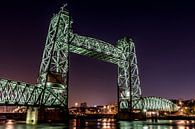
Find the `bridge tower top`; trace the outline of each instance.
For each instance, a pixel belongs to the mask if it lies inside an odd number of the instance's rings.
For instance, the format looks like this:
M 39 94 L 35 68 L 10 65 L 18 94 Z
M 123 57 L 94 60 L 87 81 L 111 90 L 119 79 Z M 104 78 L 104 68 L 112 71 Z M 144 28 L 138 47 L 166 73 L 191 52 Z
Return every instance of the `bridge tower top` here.
M 68 16 L 69 18 L 70 16 L 69 11 L 66 9 L 67 5 L 68 4 L 64 4 L 60 9 L 59 13 L 58 14 L 62 13 Z

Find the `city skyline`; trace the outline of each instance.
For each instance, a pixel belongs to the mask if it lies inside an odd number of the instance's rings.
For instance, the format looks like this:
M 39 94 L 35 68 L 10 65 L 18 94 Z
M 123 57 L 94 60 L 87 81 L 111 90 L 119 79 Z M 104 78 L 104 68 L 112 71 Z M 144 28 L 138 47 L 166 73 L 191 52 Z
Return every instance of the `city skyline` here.
M 193 15 L 195 11 L 193 4 L 187 3 L 180 3 L 162 2 L 158 3 L 153 1 L 145 2 L 127 2 L 127 1 L 107 3 L 102 1 L 87 1 L 83 2 L 77 1 L 71 1 L 68 6 L 73 20 L 73 30 L 77 33 L 100 39 L 110 43 L 115 44 L 117 40 L 127 35 L 133 38 L 135 43 L 142 90 L 143 96 L 153 96 L 164 97 L 169 99 L 174 98 L 180 98 L 189 99 L 195 97 L 193 93 L 195 81 L 194 82 L 195 70 L 193 67 L 195 64 L 194 54 L 195 56 L 195 39 L 193 36 L 195 32 L 195 18 Z M 0 22 L 1 31 L 0 42 L 2 46 L 0 49 L 0 56 L 2 63 L 0 65 L 0 77 L 24 82 L 35 83 L 38 76 L 39 68 L 41 61 L 43 50 L 46 39 L 49 23 L 53 13 L 57 13 L 62 5 L 68 1 L 45 1 L 39 2 L 34 1 L 26 2 L 21 0 L 16 2 L 0 2 L 0 10 L 2 18 Z M 90 105 L 98 105 L 117 101 L 117 66 L 86 57 L 79 56 L 71 53 L 70 78 L 70 106 L 77 102 L 86 102 Z

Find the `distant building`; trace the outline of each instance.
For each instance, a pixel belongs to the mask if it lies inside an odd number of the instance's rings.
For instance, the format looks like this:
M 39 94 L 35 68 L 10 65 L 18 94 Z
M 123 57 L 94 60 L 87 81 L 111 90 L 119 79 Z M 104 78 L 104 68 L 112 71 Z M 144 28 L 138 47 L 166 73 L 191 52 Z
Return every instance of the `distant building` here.
M 80 107 L 73 107 L 69 108 L 70 114 L 76 115 L 87 114 L 116 114 L 118 110 L 117 109 L 117 104 L 110 104 L 104 105 L 100 105 L 93 107 L 95 106 L 91 107 L 88 107 L 86 102 L 84 102 L 80 104 Z
M 80 107 L 83 108 L 87 108 L 87 104 L 88 103 L 84 102 L 80 104 Z

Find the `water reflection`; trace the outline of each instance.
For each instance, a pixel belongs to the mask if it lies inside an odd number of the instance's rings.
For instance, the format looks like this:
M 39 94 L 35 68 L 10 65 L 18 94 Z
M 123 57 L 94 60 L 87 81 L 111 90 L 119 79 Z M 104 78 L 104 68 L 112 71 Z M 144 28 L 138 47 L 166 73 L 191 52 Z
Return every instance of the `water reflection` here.
M 75 119 L 70 122 L 70 126 L 69 128 L 73 127 L 73 129 L 80 128 L 81 128 L 85 127 L 86 129 L 89 128 L 93 128 L 108 129 L 113 129 L 111 128 L 115 129 L 116 127 L 116 121 L 113 119 L 105 118 L 103 119 L 87 119 L 83 120 L 79 119 Z
M 70 121 L 70 125 L 68 126 L 63 125 L 65 124 L 45 124 L 31 125 L 21 124 L 7 125 L 3 125 L 5 124 L 0 125 L 0 129 L 195 129 L 195 121 L 193 120 L 159 120 L 156 122 L 152 122 L 151 120 L 145 121 L 121 121 L 117 122 L 116 120 L 112 119 L 104 118 L 106 119 L 87 119 L 84 121 L 79 121 L 75 119 Z M 80 122 L 84 122 L 84 124 L 77 125 L 80 123 L 78 122 Z
M 195 129 L 195 121 L 193 120 L 158 120 L 158 122 L 153 122 L 150 120 L 146 121 L 134 121 L 130 122 L 126 121 L 127 122 L 122 121 L 124 122 L 119 122 L 119 129 Z
M 15 126 L 13 125 L 8 125 L 10 124 L 6 125 L 5 124 L 5 129 L 15 129 Z

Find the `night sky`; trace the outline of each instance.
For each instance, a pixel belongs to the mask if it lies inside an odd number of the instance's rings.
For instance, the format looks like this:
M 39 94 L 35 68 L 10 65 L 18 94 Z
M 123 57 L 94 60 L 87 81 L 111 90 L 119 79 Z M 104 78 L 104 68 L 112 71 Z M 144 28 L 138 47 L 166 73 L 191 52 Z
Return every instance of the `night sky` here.
M 153 96 L 164 97 L 169 99 L 176 98 L 190 99 L 195 97 L 194 90 L 195 92 L 195 4 L 184 2 L 151 1 L 145 0 L 120 0 L 116 1 L 106 0 L 77 0 L 73 0 L 68 2 L 71 15 L 73 19 L 73 26 L 74 32 L 83 35 L 93 37 L 115 44 L 117 40 L 125 36 L 130 36 L 135 41 L 142 92 L 142 96 Z M 50 20 L 54 13 L 57 13 L 62 5 L 68 1 L 62 0 L 21 0 L 13 1 L 0 1 L 0 57 L 1 61 L 0 66 L 0 77 L 30 83 L 36 83 L 47 33 Z M 117 68 L 115 65 L 103 62 L 87 57 L 79 56 L 81 55 L 71 54 L 70 67 L 70 93 L 69 104 L 70 106 L 77 102 L 86 102 L 90 105 L 97 105 L 117 102 Z

